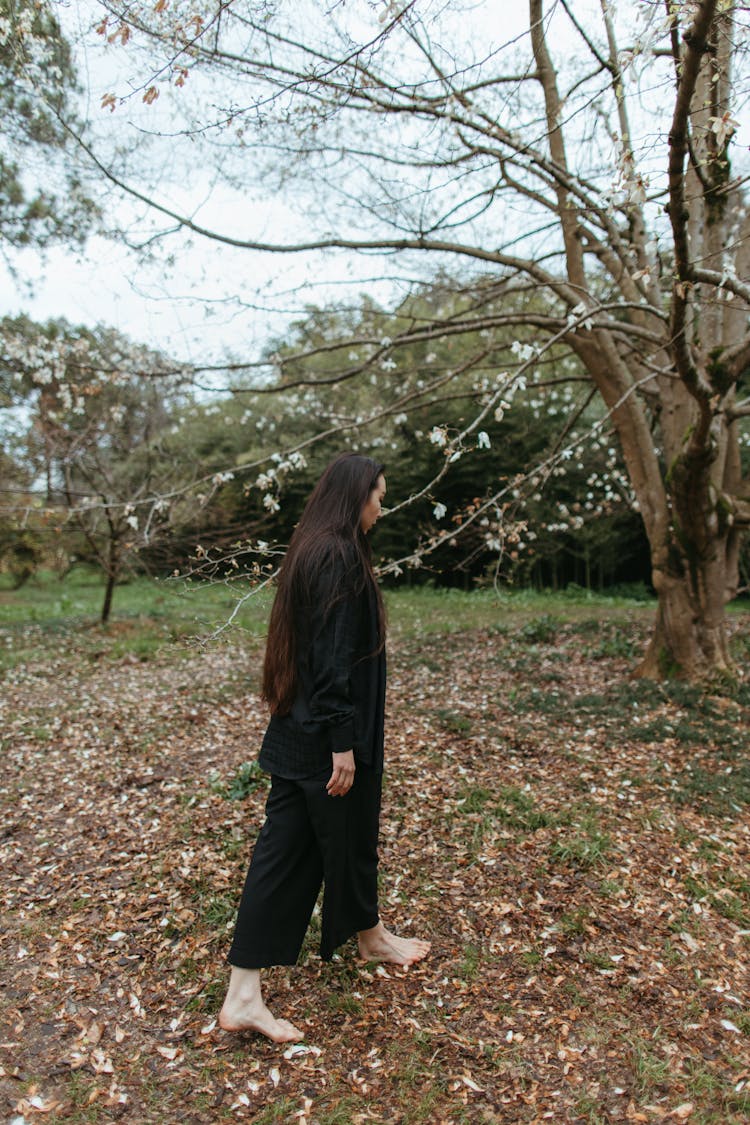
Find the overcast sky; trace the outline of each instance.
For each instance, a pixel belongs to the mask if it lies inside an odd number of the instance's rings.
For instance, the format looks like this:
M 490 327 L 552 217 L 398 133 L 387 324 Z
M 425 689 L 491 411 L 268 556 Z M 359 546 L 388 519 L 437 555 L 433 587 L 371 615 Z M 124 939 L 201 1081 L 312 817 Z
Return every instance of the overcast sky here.
M 307 303 L 321 303 L 343 294 L 345 282 L 381 301 L 391 293 L 394 261 L 340 254 L 279 256 L 230 249 L 196 236 L 186 248 L 179 236 L 171 235 L 154 244 L 151 260 L 146 262 L 116 242 L 94 236 L 81 251 L 59 246 L 42 256 L 30 248 L 13 256 L 14 278 L 6 264 L 0 265 L 0 314 L 26 313 L 39 320 L 61 316 L 74 323 L 105 323 L 182 361 L 212 362 L 234 353 L 255 354 Z M 171 167 L 172 152 L 179 149 L 167 140 L 149 138 L 144 130 L 170 132 L 179 111 L 180 92 L 166 88 L 154 106 L 144 106 L 140 93 L 113 113 L 100 107 L 103 94 L 116 90 L 119 95 L 142 82 L 143 60 L 134 46 L 109 45 L 91 30 L 104 11 L 98 0 L 56 0 L 66 32 L 74 45 L 83 90 L 81 112 L 100 144 L 114 140 L 136 149 L 148 145 L 149 159 L 163 164 L 162 198 L 216 228 L 280 243 L 309 236 L 306 210 L 319 204 L 312 184 L 285 199 L 258 183 L 243 190 L 217 187 L 209 165 Z M 468 21 L 482 49 L 503 43 L 527 30 L 528 4 L 486 0 L 464 1 L 461 19 Z M 138 206 L 99 188 L 105 209 L 116 206 L 118 220 L 135 237 L 148 226 Z M 349 0 L 346 18 L 359 19 L 366 34 L 377 34 L 383 3 Z M 563 66 L 566 44 L 574 44 L 567 21 L 550 40 Z M 578 18 L 595 17 L 600 8 L 597 0 L 574 0 Z M 322 10 L 319 0 L 300 0 L 294 11 L 307 4 Z M 424 7 L 443 8 L 436 0 L 425 0 Z M 208 103 L 212 93 L 209 84 L 201 89 Z M 445 10 L 456 10 L 457 0 Z
M 182 361 L 210 362 L 236 350 L 256 351 L 307 303 L 322 303 L 340 296 L 346 279 L 377 300 L 386 300 L 391 290 L 392 263 L 343 254 L 282 256 L 232 251 L 198 237 L 188 254 L 181 252 L 175 266 L 168 259 L 176 239 L 163 239 L 152 261 L 145 264 L 121 244 L 93 236 L 81 250 L 60 246 L 41 254 L 31 248 L 14 254 L 9 263 L 0 263 L 0 313 L 13 315 L 23 312 L 38 320 L 62 316 L 75 323 L 112 325 L 140 342 L 161 348 Z M 145 108 L 139 97 L 113 114 L 101 108 L 102 95 L 114 89 L 119 93 L 140 82 L 140 58 L 128 47 L 111 46 L 91 31 L 104 11 L 98 0 L 58 0 L 57 4 L 68 39 L 74 44 L 79 75 L 83 86 L 81 111 L 96 135 L 108 130 L 132 137 L 147 114 L 149 127 L 167 128 L 174 105 L 168 90 L 153 107 Z M 210 215 L 223 230 L 242 230 L 251 208 L 253 236 L 280 242 L 309 234 L 305 218 L 305 191 L 298 193 L 294 206 L 256 188 L 252 194 L 218 192 L 208 182 L 205 186 L 202 217 Z M 496 4 L 491 4 L 493 34 L 503 39 L 526 28 L 526 3 L 502 5 L 501 21 Z M 365 35 L 376 34 L 381 26 L 377 18 L 386 5 L 360 0 L 347 10 L 362 22 Z M 200 178 L 207 170 L 193 167 L 185 172 L 191 188 L 180 202 L 190 212 L 201 195 Z M 482 4 L 471 4 L 480 29 L 487 34 L 487 16 Z M 127 203 L 118 203 L 126 227 L 128 209 L 137 225 L 138 209 Z M 173 177 L 170 189 L 172 202 L 176 191 Z

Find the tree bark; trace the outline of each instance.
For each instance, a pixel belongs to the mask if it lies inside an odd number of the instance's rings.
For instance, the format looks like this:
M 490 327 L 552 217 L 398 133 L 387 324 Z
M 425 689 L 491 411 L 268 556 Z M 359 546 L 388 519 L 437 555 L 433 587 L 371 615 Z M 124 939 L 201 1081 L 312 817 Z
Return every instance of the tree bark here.
M 703 599 L 684 575 L 673 576 L 655 571 L 654 578 L 659 600 L 654 630 L 645 656 L 635 673 L 638 677 L 659 679 L 675 677 L 692 680 L 725 674 L 732 674 L 734 670 L 730 655 L 723 606 L 711 606 L 712 599 Z
M 109 544 L 106 572 L 107 579 L 100 620 L 101 624 L 108 624 L 112 608 L 115 585 L 120 572 L 120 560 L 119 543 L 117 537 L 112 533 Z

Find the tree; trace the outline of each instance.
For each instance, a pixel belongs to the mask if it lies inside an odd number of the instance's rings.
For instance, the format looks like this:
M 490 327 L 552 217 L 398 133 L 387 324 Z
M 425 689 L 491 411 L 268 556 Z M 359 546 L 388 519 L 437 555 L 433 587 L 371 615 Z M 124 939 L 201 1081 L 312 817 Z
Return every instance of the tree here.
M 75 112 L 76 77 L 70 48 L 51 5 L 41 0 L 0 0 L 0 111 L 3 123 L 0 135 L 0 246 L 46 245 L 59 240 L 82 241 L 96 212 L 73 163 L 58 159 L 69 138 L 60 118 L 77 126 Z
M 24 318 L 0 321 L 0 374 L 7 411 L 2 436 L 12 436 L 14 465 L 25 470 L 26 486 L 0 510 L 0 517 L 15 523 L 15 550 L 26 541 L 25 529 L 30 512 L 37 519 L 42 506 L 59 534 L 66 534 L 71 552 L 101 568 L 106 580 L 101 619 L 104 624 L 109 618 L 116 584 L 141 551 L 169 534 L 172 521 L 184 518 L 185 508 L 198 503 L 191 486 L 197 474 L 195 464 L 172 457 L 168 438 L 183 398 L 180 376 L 164 358 L 134 345 L 112 329 L 92 331 L 57 321 L 38 326 Z
M 385 460 L 391 480 L 389 502 L 398 506 L 379 527 L 377 542 L 387 569 L 418 567 L 417 581 L 436 576 L 440 582 L 466 584 L 491 572 L 501 578 L 556 585 L 572 580 L 589 586 L 593 573 L 600 582 L 643 580 L 646 575 L 636 559 L 644 544 L 615 438 L 579 369 L 561 349 L 550 351 L 536 378 L 522 388 L 518 379 L 506 392 L 513 404 L 497 405 L 477 434 L 476 448 L 453 463 L 437 483 L 444 447 L 475 417 L 478 394 L 491 395 L 511 348 L 522 351 L 510 325 L 497 327 L 488 342 L 487 317 L 508 317 L 512 308 L 528 313 L 536 297 L 508 284 L 490 301 L 484 298 L 472 332 L 468 326 L 477 292 L 445 275 L 388 312 L 365 300 L 359 309 L 313 309 L 270 349 L 289 389 L 275 405 L 265 397 L 235 389 L 269 444 L 280 431 L 288 444 L 310 441 L 317 432 L 315 464 L 304 474 L 301 495 L 310 489 L 323 462 L 338 447 L 340 427 L 347 426 L 349 444 L 365 448 Z M 371 371 L 369 380 L 353 382 L 346 374 L 362 357 L 364 340 L 380 346 L 387 339 L 392 357 L 381 361 L 380 372 L 398 374 L 398 397 L 382 398 L 382 381 Z M 460 318 L 462 331 L 438 339 L 422 338 L 418 324 L 433 319 L 438 306 L 446 326 L 451 316 Z M 276 533 L 289 534 L 297 505 L 276 515 Z M 493 502 L 500 481 L 507 484 L 504 496 Z M 261 440 L 255 439 L 253 458 L 262 456 Z M 555 455 L 563 446 L 571 453 L 568 461 Z M 406 506 L 400 499 L 420 495 Z M 481 507 L 480 517 L 465 523 Z
M 419 272 L 419 261 L 465 263 L 473 291 L 481 279 L 485 295 L 467 302 L 470 316 L 428 314 L 407 333 L 410 342 L 476 330 L 478 312 L 512 279 L 533 288 L 538 300 L 527 309 L 487 315 L 484 332 L 514 323 L 525 350 L 510 358 L 503 375 L 534 370 L 552 348 L 566 347 L 602 401 L 614 426 L 648 537 L 659 613 L 642 673 L 697 676 L 731 669 L 724 609 L 737 590 L 740 538 L 750 522 L 750 486 L 740 470 L 744 420 L 748 415 L 750 221 L 734 111 L 748 95 L 747 7 L 728 0 L 623 3 L 617 19 L 612 5 L 529 2 L 527 31 L 504 45 L 497 40 L 497 19 L 480 27 L 477 6 L 433 8 L 421 0 L 386 5 L 381 26 L 373 30 L 370 6 L 282 3 L 206 3 L 186 21 L 181 6 L 109 2 L 100 32 L 143 53 L 142 98 L 150 106 L 168 85 L 182 95 L 183 136 L 194 148 L 203 138 L 231 178 L 248 178 L 247 156 L 268 188 L 294 191 L 308 231 L 300 238 L 270 240 L 243 229 L 231 230 L 168 202 L 164 186 L 128 183 L 102 155 L 92 154 L 109 179 L 149 206 L 158 221 L 230 247 L 273 253 L 389 254 L 401 264 L 401 279 Z M 366 380 L 377 371 L 383 397 L 395 402 L 400 393 L 397 351 L 403 340 L 366 341 L 347 378 Z M 505 376 L 493 390 L 477 380 L 476 417 L 444 445 L 446 465 L 453 463 L 508 391 Z M 393 359 L 397 376 L 382 370 Z

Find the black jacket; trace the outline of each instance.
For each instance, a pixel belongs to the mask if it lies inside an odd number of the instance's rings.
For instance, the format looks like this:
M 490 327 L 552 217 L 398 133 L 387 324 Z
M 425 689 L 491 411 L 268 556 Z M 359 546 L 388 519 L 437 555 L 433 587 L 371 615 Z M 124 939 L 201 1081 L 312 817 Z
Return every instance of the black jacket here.
M 377 596 L 369 581 L 363 587 L 361 566 L 353 550 L 344 560 L 332 554 L 329 564 L 316 575 L 307 603 L 297 608 L 297 694 L 289 715 L 271 717 L 259 757 L 263 769 L 289 779 L 310 776 L 331 767 L 331 753 L 353 749 L 357 763 L 382 771 L 385 686 L 385 650 L 378 651 Z

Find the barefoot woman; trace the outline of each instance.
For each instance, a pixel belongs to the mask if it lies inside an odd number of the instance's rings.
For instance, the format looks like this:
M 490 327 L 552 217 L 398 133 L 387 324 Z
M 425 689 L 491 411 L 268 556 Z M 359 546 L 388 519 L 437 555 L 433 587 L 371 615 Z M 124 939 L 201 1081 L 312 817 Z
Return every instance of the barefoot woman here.
M 280 1043 L 302 1038 L 303 1033 L 287 1021 L 273 1016 L 261 998 L 260 968 L 296 963 L 320 888 L 324 884 L 320 954 L 329 961 L 335 949 L 356 932 L 361 957 L 408 966 L 426 956 L 430 943 L 396 937 L 379 920 L 377 894 L 377 848 L 383 756 L 385 673 L 383 602 L 373 574 L 367 533 L 379 517 L 386 486 L 382 466 L 366 457 L 346 452 L 330 463 L 313 491 L 292 537 L 281 571 L 269 625 L 262 692 L 272 715 L 261 749 L 260 764 L 272 777 L 265 821 L 258 838 L 244 888 L 229 958 L 232 976 L 218 1022 L 227 1030 L 255 1030 Z

